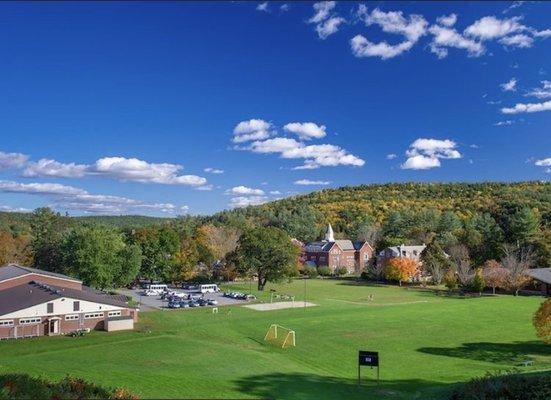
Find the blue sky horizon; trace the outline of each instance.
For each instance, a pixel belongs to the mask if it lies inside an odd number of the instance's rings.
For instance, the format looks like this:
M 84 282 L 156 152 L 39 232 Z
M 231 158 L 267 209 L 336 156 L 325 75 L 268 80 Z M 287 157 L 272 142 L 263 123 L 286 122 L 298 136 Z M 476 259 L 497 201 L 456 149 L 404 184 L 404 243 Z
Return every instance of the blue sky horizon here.
M 544 2 L 267 2 L 114 2 L 0 3 L 0 31 L 5 39 L 0 45 L 4 61 L 0 66 L 2 94 L 0 101 L 0 211 L 27 211 L 44 205 L 71 215 L 136 214 L 162 216 L 210 214 L 224 209 L 256 204 L 326 188 L 374 183 L 409 182 L 550 181 L 551 167 L 551 5 Z

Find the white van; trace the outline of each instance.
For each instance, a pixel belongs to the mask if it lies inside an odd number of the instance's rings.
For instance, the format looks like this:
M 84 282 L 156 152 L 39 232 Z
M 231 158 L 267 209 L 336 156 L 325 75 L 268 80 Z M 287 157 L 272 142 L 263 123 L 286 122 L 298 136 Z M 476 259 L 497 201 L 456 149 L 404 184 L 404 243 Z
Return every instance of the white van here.
M 215 293 L 219 291 L 219 289 L 217 285 L 215 284 L 203 284 L 198 286 L 198 291 L 200 291 L 202 293 Z
M 158 294 L 168 290 L 168 286 L 165 284 L 151 284 L 146 286 L 146 292 L 155 292 Z

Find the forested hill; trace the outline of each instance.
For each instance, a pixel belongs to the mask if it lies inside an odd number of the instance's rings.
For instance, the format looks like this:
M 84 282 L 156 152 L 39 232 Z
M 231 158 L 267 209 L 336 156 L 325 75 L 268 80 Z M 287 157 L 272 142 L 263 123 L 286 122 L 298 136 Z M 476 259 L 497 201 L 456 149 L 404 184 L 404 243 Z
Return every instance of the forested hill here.
M 420 216 L 428 211 L 439 213 L 451 212 L 463 221 L 471 220 L 475 215 L 487 213 L 499 221 L 525 208 L 537 210 L 544 228 L 551 227 L 551 182 L 519 182 L 517 183 L 406 183 L 374 184 L 323 190 L 304 195 L 296 196 L 261 205 L 218 213 L 212 217 L 219 220 L 232 220 L 236 218 L 257 219 L 277 219 L 294 217 L 297 225 L 301 225 L 300 215 L 304 221 L 313 218 L 319 223 L 318 231 L 328 222 L 332 223 L 335 230 L 344 235 L 352 235 L 362 223 L 383 224 L 389 217 L 403 214 Z

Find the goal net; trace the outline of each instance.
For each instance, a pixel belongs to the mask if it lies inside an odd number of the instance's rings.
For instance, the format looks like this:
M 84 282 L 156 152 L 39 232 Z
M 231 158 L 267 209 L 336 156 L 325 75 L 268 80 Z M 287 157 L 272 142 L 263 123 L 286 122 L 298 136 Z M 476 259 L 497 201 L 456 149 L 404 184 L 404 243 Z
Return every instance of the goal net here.
M 295 347 L 296 343 L 295 338 L 295 331 L 276 324 L 272 324 L 269 328 L 265 336 L 264 340 L 272 343 L 283 348 L 291 347 Z

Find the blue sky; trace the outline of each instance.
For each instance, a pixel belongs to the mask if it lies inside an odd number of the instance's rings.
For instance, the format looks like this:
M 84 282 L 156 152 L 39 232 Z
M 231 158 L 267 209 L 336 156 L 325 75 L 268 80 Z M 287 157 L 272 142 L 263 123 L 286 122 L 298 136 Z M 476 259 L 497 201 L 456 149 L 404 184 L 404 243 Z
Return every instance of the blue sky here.
M 30 3 L 0 3 L 0 90 L 0 210 L 24 210 L 47 205 L 71 214 L 145 214 L 152 215 L 203 214 L 325 188 L 380 182 L 427 181 L 486 181 L 550 180 L 551 163 L 551 5 L 540 2 L 437 3 L 433 2 L 328 2 L 314 3 L 254 2 L 202 3 L 65 2 L 41 4 Z

